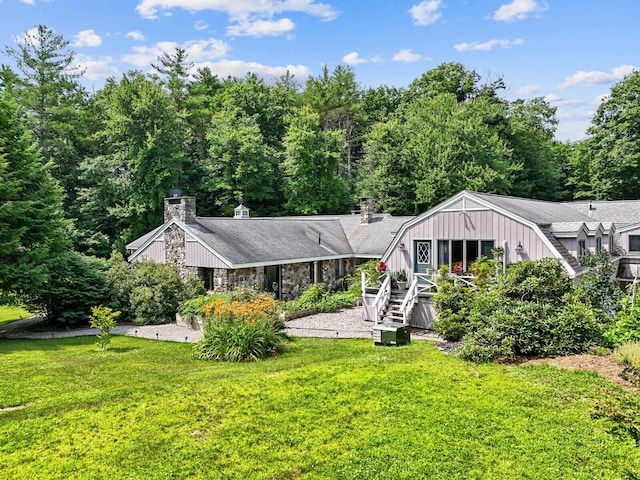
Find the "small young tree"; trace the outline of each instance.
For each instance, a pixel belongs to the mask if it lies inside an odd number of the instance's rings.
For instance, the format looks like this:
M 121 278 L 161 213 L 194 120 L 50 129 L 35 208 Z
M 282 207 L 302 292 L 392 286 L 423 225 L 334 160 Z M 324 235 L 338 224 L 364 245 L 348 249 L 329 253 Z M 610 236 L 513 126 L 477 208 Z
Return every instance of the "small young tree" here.
M 116 318 L 120 316 L 121 311 L 113 311 L 110 307 L 97 306 L 91 307 L 90 324 L 92 328 L 97 328 L 101 331 L 97 336 L 98 340 L 97 344 L 103 351 L 111 341 L 111 331 L 116 325 Z

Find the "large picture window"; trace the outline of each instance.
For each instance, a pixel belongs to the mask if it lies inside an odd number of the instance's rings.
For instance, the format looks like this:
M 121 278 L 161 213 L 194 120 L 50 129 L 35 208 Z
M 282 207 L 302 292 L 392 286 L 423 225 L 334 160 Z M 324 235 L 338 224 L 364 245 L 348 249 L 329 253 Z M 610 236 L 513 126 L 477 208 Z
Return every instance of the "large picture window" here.
M 437 254 L 438 262 L 438 267 L 444 265 L 448 265 L 450 270 L 453 270 L 454 266 L 459 265 L 456 269 L 460 268 L 466 272 L 469 268 L 470 264 L 482 256 L 492 258 L 492 250 L 495 244 L 494 240 L 438 240 L 437 244 L 438 248 Z
M 629 252 L 640 252 L 640 235 L 629 235 Z

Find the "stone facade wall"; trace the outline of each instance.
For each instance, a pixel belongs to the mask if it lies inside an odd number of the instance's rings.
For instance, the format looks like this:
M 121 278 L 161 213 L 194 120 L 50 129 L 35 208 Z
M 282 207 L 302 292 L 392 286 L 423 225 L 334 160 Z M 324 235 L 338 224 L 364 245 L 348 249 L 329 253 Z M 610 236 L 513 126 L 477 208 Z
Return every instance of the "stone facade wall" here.
M 169 264 L 173 264 L 178 266 L 179 272 L 182 279 L 185 280 L 189 274 L 198 274 L 198 270 L 197 267 L 190 267 L 185 265 L 186 261 L 186 238 L 185 233 L 181 228 L 176 225 L 173 225 L 164 232 L 165 252 L 165 262 Z
M 210 290 L 223 293 L 239 287 L 260 288 L 265 288 L 266 277 L 264 267 L 231 270 L 218 268 L 212 269 L 200 269 L 200 276 L 204 281 L 208 275 L 211 281 Z M 285 301 L 295 298 L 312 284 L 312 275 L 314 268 L 314 262 L 280 265 L 280 298 Z M 340 280 L 337 274 L 337 260 L 329 260 L 321 262 L 322 284 L 332 286 Z M 344 265 L 345 276 L 353 272 L 354 264 L 353 259 L 344 259 Z
M 204 281 L 206 275 L 211 275 L 211 281 L 210 290 L 221 293 L 227 292 L 235 288 L 241 287 L 256 288 L 264 289 L 265 277 L 263 268 L 250 268 L 230 270 L 230 269 L 215 268 L 213 269 L 202 269 L 201 277 Z
M 313 267 L 313 263 L 300 263 L 296 264 L 281 265 L 281 300 L 289 300 L 295 298 L 311 284 L 311 270 Z

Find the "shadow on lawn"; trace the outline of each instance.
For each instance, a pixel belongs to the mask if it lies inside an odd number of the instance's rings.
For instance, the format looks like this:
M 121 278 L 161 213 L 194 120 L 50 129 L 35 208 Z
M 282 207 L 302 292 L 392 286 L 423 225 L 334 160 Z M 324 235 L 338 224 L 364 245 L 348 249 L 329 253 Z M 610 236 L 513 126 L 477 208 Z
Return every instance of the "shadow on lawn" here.
M 96 336 L 80 336 L 76 337 L 67 337 L 48 339 L 20 339 L 0 338 L 0 355 L 20 351 L 20 352 L 39 351 L 56 351 L 71 347 L 86 346 L 92 348 L 98 353 L 106 353 L 123 354 L 138 350 L 141 347 L 117 346 L 109 346 L 104 350 L 100 350 L 96 345 Z

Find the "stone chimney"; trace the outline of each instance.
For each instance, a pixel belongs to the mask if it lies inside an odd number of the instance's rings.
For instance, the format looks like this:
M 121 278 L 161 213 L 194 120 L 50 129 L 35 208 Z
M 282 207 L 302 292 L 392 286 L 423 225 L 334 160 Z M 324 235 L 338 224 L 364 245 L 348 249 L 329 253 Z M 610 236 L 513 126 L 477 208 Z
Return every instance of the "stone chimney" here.
M 369 197 L 362 197 L 360 200 L 360 206 L 361 224 L 368 224 L 372 223 L 373 219 L 373 199 Z
M 164 221 L 166 222 L 173 218 L 174 218 L 186 224 L 194 224 L 196 217 L 196 198 L 193 196 L 180 196 L 179 191 L 177 196 L 171 196 L 164 199 Z

